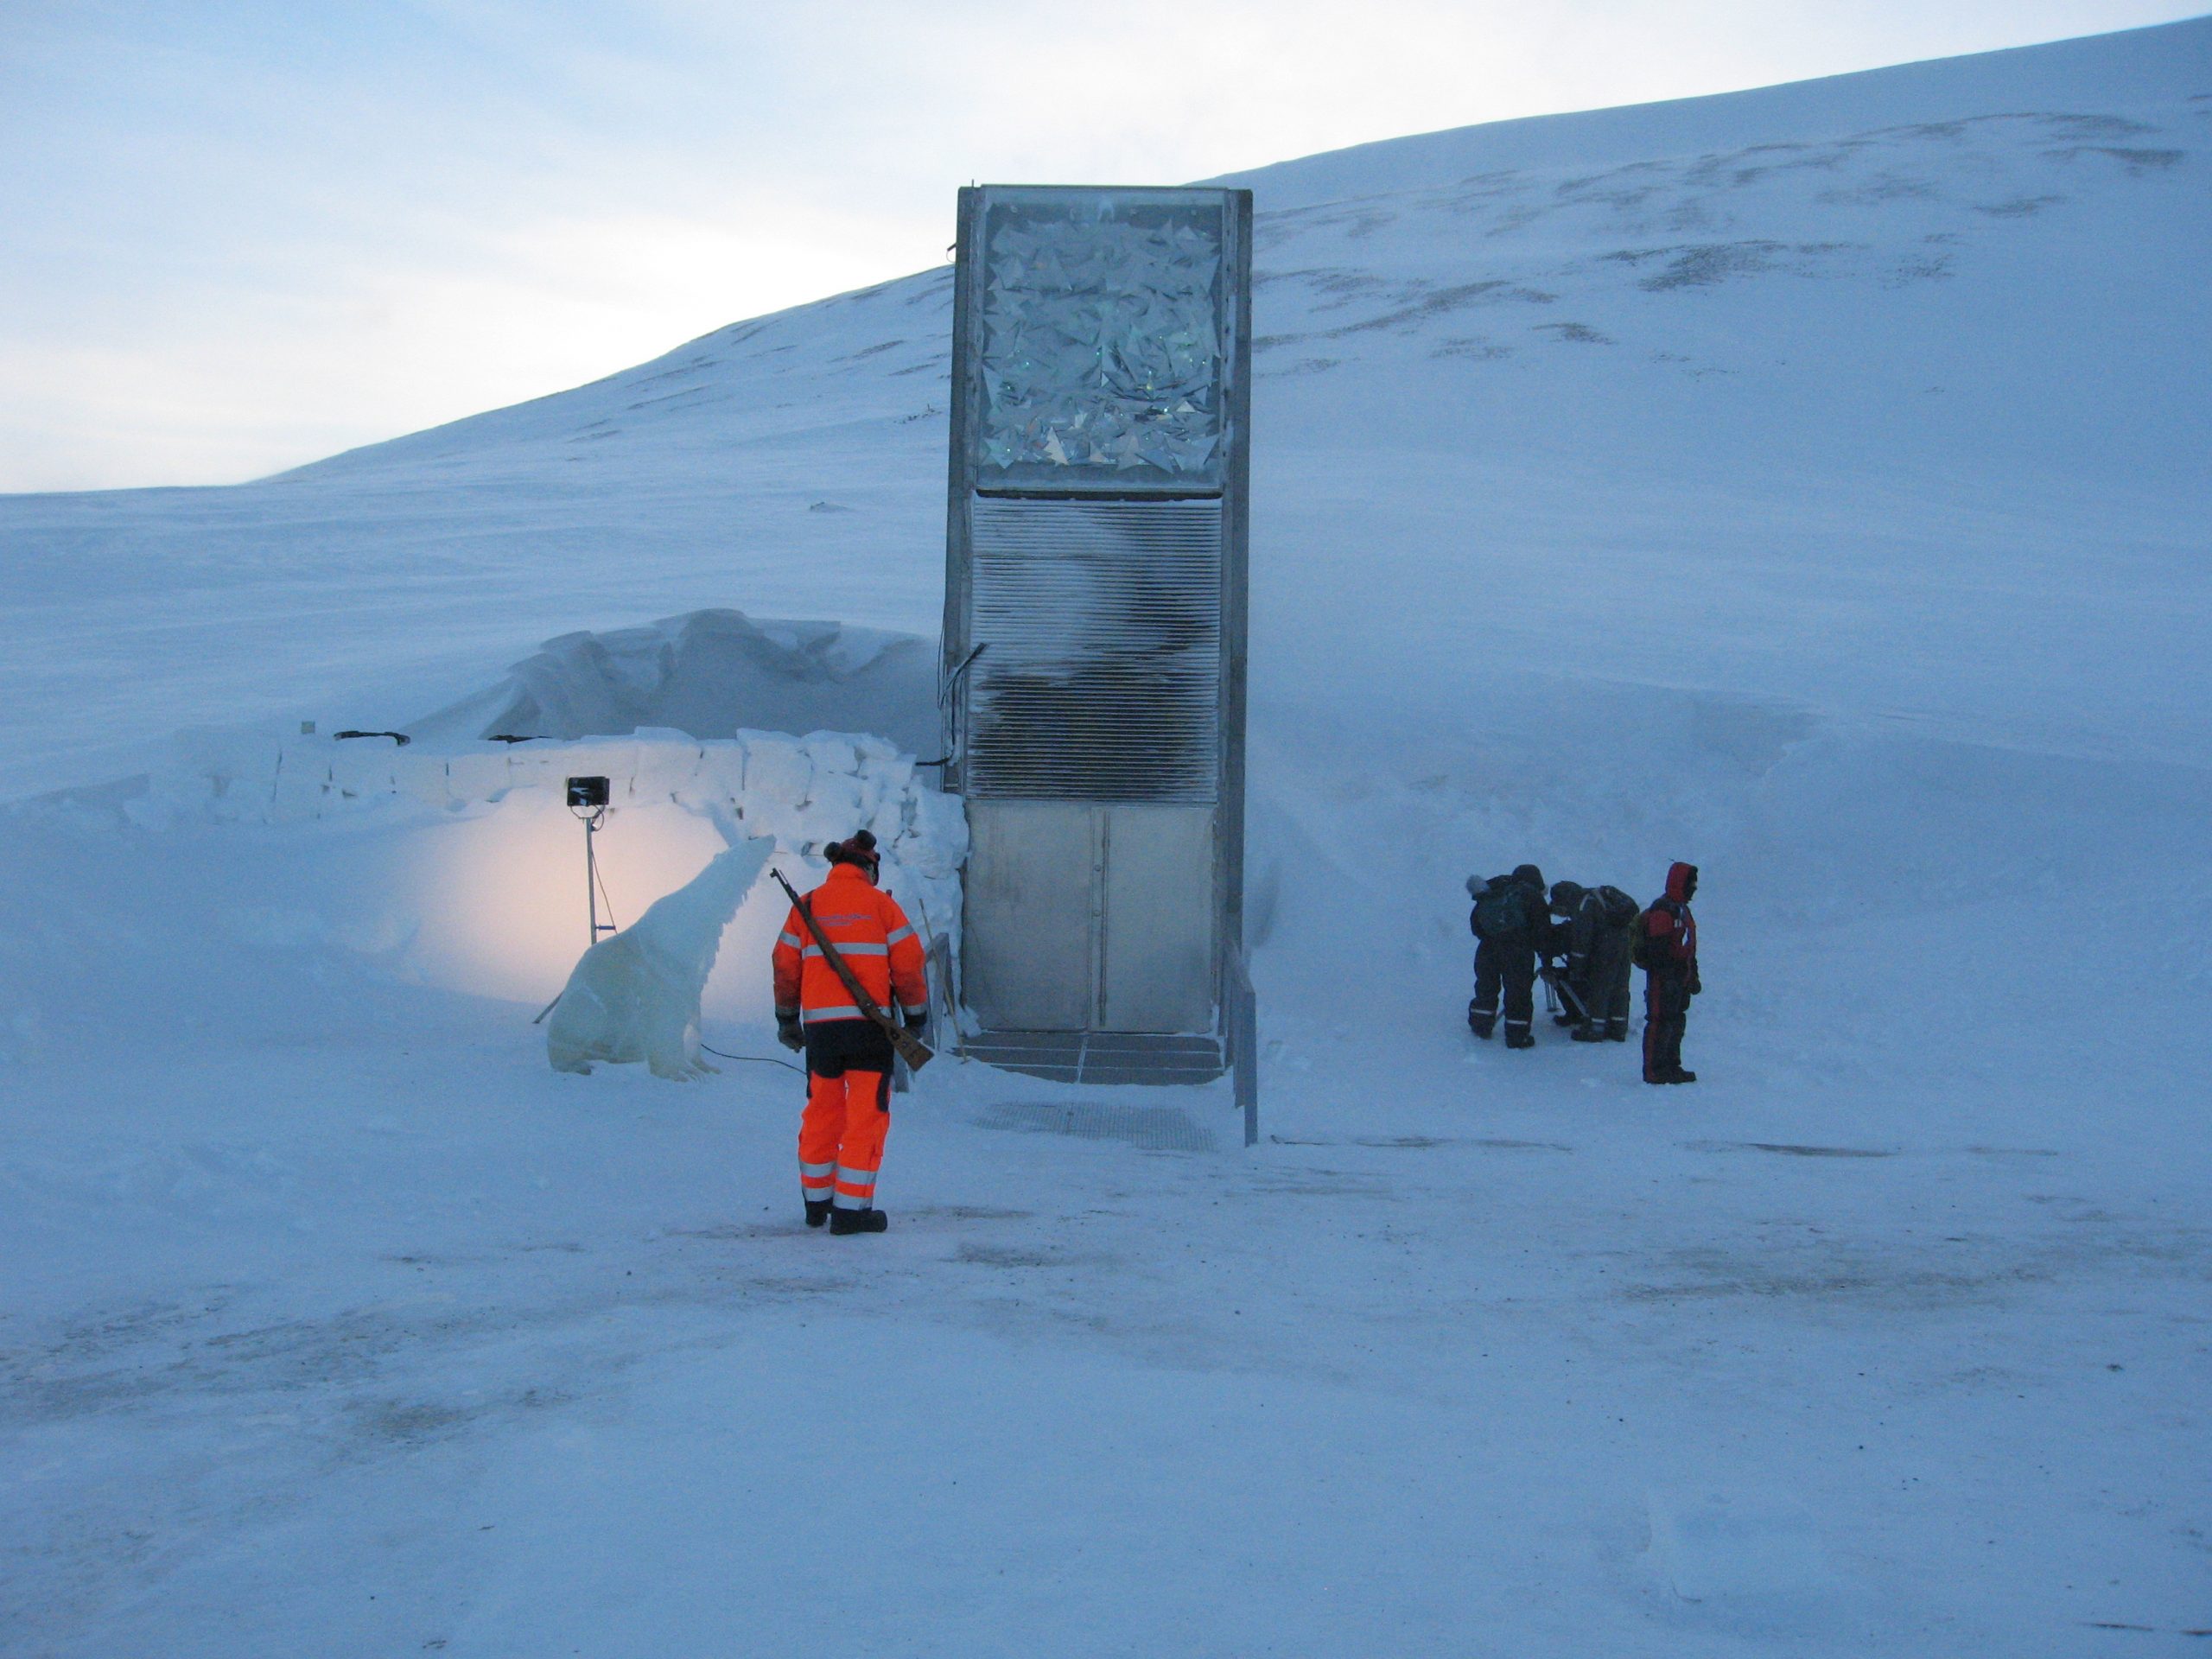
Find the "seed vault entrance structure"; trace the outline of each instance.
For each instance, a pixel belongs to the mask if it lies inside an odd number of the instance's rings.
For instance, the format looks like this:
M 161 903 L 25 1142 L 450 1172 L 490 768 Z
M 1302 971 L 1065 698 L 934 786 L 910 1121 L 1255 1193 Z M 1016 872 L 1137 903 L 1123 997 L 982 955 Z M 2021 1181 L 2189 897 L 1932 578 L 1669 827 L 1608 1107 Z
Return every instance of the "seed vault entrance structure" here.
M 956 277 L 944 690 L 951 740 L 947 785 L 965 796 L 971 835 L 963 931 L 962 999 L 986 1029 L 970 1053 L 1065 1081 L 1193 1081 L 1215 1077 L 1233 1059 L 1238 1009 L 1249 1007 L 1242 954 L 1251 195 L 1248 190 L 989 187 L 961 191 Z

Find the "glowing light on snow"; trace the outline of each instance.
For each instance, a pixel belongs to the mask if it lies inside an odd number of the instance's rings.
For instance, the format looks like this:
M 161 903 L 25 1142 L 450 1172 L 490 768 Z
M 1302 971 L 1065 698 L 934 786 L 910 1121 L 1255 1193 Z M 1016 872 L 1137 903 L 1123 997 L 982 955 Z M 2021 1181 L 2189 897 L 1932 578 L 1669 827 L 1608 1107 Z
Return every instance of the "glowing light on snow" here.
M 519 791 L 482 815 L 435 827 L 423 836 L 412 902 L 421 918 L 408 958 L 425 980 L 453 988 L 517 1001 L 548 1000 L 559 990 L 589 942 L 582 826 L 552 791 Z M 615 921 L 633 923 L 652 902 L 690 881 L 724 846 L 708 820 L 672 805 L 615 807 L 599 838 L 600 870 Z

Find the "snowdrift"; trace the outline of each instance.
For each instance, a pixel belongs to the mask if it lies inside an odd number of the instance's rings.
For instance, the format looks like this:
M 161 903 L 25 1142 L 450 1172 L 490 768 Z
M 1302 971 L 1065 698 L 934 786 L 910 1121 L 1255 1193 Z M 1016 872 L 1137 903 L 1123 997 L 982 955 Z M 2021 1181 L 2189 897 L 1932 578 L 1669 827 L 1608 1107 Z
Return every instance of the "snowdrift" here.
M 910 753 L 931 758 L 943 753 L 936 698 L 934 643 L 917 636 L 821 621 L 753 620 L 735 610 L 714 608 L 607 633 L 576 632 L 548 641 L 498 684 L 405 727 L 418 741 L 520 736 L 564 739 L 621 734 L 648 728 L 671 728 L 699 738 L 728 738 L 743 730 L 792 732 L 866 730 L 880 734 Z

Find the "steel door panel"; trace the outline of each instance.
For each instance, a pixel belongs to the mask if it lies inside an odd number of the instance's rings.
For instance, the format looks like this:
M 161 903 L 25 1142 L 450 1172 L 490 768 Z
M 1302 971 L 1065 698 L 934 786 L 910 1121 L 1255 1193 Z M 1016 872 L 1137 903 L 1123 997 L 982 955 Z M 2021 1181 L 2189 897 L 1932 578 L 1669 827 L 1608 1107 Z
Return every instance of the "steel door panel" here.
M 1211 807 L 1116 804 L 1101 809 L 1105 819 L 1098 1030 L 1112 1032 L 1189 1033 L 1211 1029 L 1215 1001 L 1217 937 L 1215 810 Z
M 1093 1007 L 1094 912 L 1096 907 L 1097 852 L 1095 809 L 1086 804 L 970 799 L 967 805 L 971 843 L 963 904 L 963 976 L 964 1000 L 988 1030 L 1077 1031 L 1089 1028 Z

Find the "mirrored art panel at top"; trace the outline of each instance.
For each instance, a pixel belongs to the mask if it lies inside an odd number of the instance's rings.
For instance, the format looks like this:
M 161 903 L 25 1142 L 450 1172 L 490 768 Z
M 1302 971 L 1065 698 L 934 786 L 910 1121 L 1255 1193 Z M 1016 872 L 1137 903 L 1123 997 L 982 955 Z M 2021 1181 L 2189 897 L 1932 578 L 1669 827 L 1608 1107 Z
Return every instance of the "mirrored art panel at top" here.
M 982 489 L 1042 487 L 1216 490 L 1222 486 L 1224 444 L 1224 222 L 1219 201 L 1179 201 L 1074 190 L 994 200 L 986 212 L 981 293 L 976 482 Z

